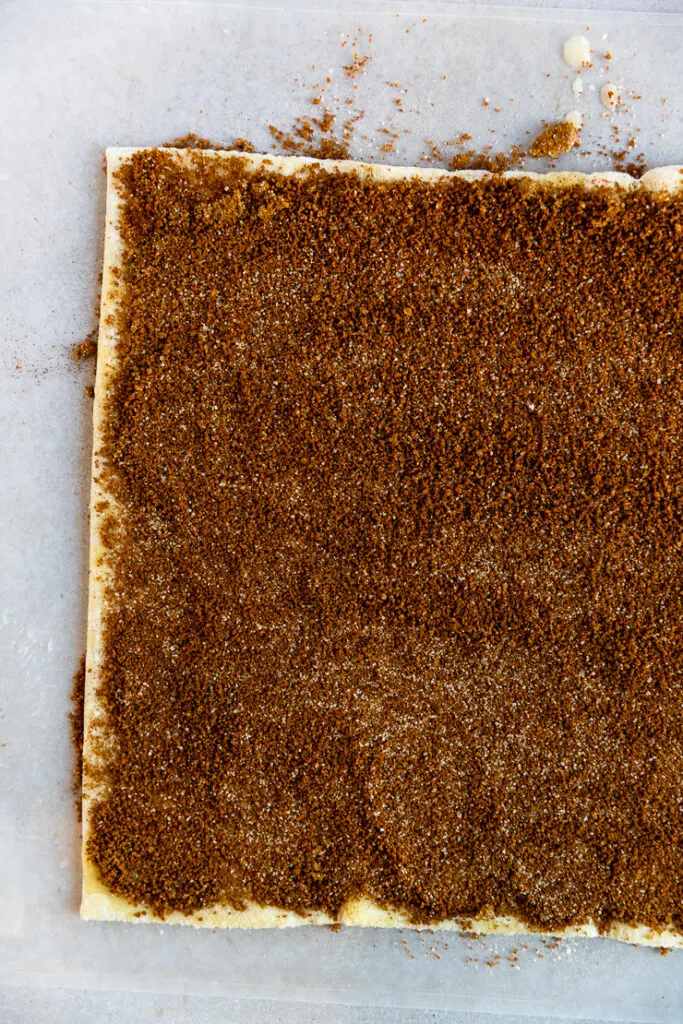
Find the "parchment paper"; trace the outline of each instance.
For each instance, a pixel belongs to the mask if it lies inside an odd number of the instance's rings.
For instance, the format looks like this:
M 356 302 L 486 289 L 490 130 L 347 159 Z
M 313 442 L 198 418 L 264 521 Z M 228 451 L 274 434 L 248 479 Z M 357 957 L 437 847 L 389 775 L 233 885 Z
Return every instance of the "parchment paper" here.
M 297 115 L 311 113 L 312 85 L 329 76 L 328 99 L 355 97 L 354 109 L 366 108 L 352 146 L 352 157 L 379 159 L 380 128 L 404 131 L 385 161 L 417 163 L 430 138 L 439 143 L 469 132 L 472 148 L 523 146 L 542 124 L 578 107 L 587 115 L 582 147 L 592 155 L 571 154 L 558 166 L 588 171 L 612 166 L 597 148 L 612 149 L 612 126 L 621 125 L 621 146 L 632 135 L 651 165 L 683 162 L 682 92 L 683 17 L 674 15 L 571 13 L 393 3 L 271 5 L 111 1 L 87 3 L 5 3 L 0 8 L 0 521 L 4 529 L 0 569 L 0 978 L 38 984 L 223 993 L 308 1000 L 563 1014 L 614 1020 L 680 1021 L 683 1017 L 683 975 L 679 953 L 668 956 L 603 941 L 567 941 L 554 950 L 533 941 L 470 938 L 301 928 L 281 933 L 197 933 L 182 929 L 85 923 L 78 920 L 79 836 L 70 786 L 73 763 L 68 721 L 70 682 L 85 645 L 87 494 L 92 406 L 82 389 L 92 378 L 92 366 L 73 364 L 68 350 L 94 327 L 103 230 L 104 177 L 100 162 L 105 145 L 157 144 L 191 131 L 222 142 L 246 135 L 260 150 L 270 147 L 269 123 L 286 129 Z M 579 101 L 570 90 L 573 72 L 561 61 L 561 42 L 575 33 L 585 34 L 599 55 Z M 626 107 L 610 117 L 596 98 L 601 84 L 609 79 L 622 86 Z M 372 58 L 353 80 L 343 75 L 356 38 L 356 51 Z M 404 113 L 397 114 L 397 90 L 385 83 L 398 81 Z M 609 73 L 604 71 L 606 49 L 613 54 Z

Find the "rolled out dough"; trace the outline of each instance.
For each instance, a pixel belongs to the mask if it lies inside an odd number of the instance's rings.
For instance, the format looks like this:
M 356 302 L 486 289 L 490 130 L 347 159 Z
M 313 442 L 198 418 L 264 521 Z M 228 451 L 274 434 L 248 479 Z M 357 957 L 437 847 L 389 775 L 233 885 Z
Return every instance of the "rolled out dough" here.
M 117 169 L 138 150 L 131 148 L 108 148 L 107 153 L 107 194 L 103 276 L 94 411 L 94 434 L 90 518 L 89 596 L 84 727 L 84 759 L 86 764 L 98 764 L 97 737 L 106 737 L 106 716 L 97 694 L 99 670 L 103 659 L 103 619 L 106 613 L 106 591 L 111 578 L 100 537 L 106 508 L 112 509 L 112 498 L 99 481 L 103 463 L 100 453 L 102 439 L 105 400 L 117 369 L 117 330 L 114 312 L 121 297 L 116 270 L 122 263 L 123 247 L 119 227 L 122 202 L 114 178 Z M 280 157 L 224 151 L 203 151 L 217 160 L 240 157 L 248 174 L 263 169 L 285 175 L 297 175 L 313 164 L 328 171 L 354 171 L 369 180 L 384 181 L 415 178 L 434 182 L 454 175 L 472 181 L 489 176 L 487 172 L 408 168 L 343 161 L 315 160 L 304 157 Z M 89 860 L 86 851 L 92 806 L 102 791 L 90 780 L 83 792 L 83 875 L 81 915 L 84 919 L 134 922 L 158 919 L 147 907 L 130 903 L 109 891 L 101 882 L 95 865 Z M 188 915 L 175 912 L 164 918 L 166 923 L 204 927 L 261 928 L 336 923 L 321 911 L 303 915 L 253 904 L 241 911 L 220 904 Z M 618 185 L 626 189 L 674 190 L 683 187 L 682 169 L 675 165 L 648 171 L 639 181 L 621 173 L 550 173 L 508 172 L 507 177 L 529 177 L 553 188 L 580 184 L 587 188 Z M 347 902 L 337 920 L 343 924 L 370 927 L 415 927 L 403 912 L 386 910 L 364 898 Z M 511 916 L 470 919 L 453 919 L 427 926 L 430 930 L 456 930 L 487 934 L 512 934 L 535 933 L 523 922 Z M 614 923 L 606 931 L 608 937 L 637 944 L 664 947 L 683 947 L 683 934 L 672 929 L 657 931 L 648 927 Z M 598 927 L 592 922 L 546 934 L 563 936 L 598 936 Z M 181 164 L 188 161 L 188 150 L 168 149 Z

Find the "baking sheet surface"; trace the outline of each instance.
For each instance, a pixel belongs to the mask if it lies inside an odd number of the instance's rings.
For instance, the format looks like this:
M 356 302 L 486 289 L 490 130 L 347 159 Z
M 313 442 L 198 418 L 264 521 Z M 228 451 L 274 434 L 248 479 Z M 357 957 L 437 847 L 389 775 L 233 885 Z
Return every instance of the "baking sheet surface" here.
M 193 132 L 224 143 L 244 135 L 263 151 L 272 144 L 268 124 L 287 129 L 297 115 L 311 115 L 312 86 L 330 77 L 324 102 L 366 111 L 350 146 L 353 158 L 378 159 L 382 127 L 400 135 L 384 161 L 413 164 L 435 143 L 471 134 L 473 148 L 523 146 L 542 124 L 577 108 L 585 115 L 583 150 L 564 157 L 560 167 L 587 171 L 611 168 L 611 152 L 632 138 L 651 166 L 683 162 L 680 54 L 683 50 L 683 17 L 478 9 L 432 4 L 301 4 L 300 10 L 214 3 L 6 3 L 0 11 L 0 224 L 1 475 L 0 501 L 5 543 L 0 552 L 0 977 L 33 983 L 187 991 L 395 1005 L 582 1015 L 616 1020 L 679 1021 L 683 1016 L 683 973 L 678 952 L 667 956 L 606 941 L 567 941 L 554 950 L 537 940 L 482 938 L 350 930 L 302 929 L 241 934 L 79 921 L 79 836 L 70 789 L 69 690 L 85 641 L 88 485 L 92 404 L 82 391 L 94 368 L 73 363 L 68 351 L 94 327 L 104 219 L 103 150 L 108 145 L 151 145 Z M 598 59 L 584 72 L 584 94 L 571 93 L 572 72 L 562 61 L 561 46 L 573 34 L 586 34 Z M 610 79 L 621 87 L 624 106 L 610 116 L 598 102 L 599 87 Z M 371 59 L 351 78 L 342 70 L 353 50 Z

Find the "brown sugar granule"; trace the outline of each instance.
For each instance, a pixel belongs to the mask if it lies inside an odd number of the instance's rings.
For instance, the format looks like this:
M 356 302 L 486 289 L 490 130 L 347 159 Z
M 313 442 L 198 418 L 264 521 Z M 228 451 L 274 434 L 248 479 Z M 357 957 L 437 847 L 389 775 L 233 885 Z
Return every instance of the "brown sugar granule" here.
M 231 149 L 241 151 L 247 153 L 251 153 L 255 152 L 255 145 L 249 140 L 240 136 L 233 141 Z
M 199 136 L 194 133 L 189 133 L 164 144 L 164 148 L 177 148 L 207 150 L 234 150 L 251 153 L 256 151 L 254 146 L 248 139 L 241 137 L 236 137 L 231 144 L 227 145 Z
M 542 186 L 527 179 L 370 182 L 350 173 L 248 174 L 243 161 L 193 152 L 182 167 L 169 151 L 134 154 L 120 173 L 124 250 L 118 374 L 107 397 L 102 453 L 124 521 L 108 535 L 113 575 L 99 688 L 111 740 L 105 796 L 92 806 L 88 852 L 110 890 L 162 913 L 245 902 L 333 914 L 359 893 L 424 923 L 508 913 L 544 930 L 591 919 L 683 927 L 683 844 L 681 834 L 683 618 L 683 292 L 680 287 L 681 198 L 636 190 Z
M 296 118 L 290 131 L 280 129 L 273 125 L 269 125 L 269 131 L 275 142 L 285 154 L 310 156 L 321 159 L 347 159 L 349 155 L 349 142 L 352 136 L 352 126 L 364 114 L 362 113 L 344 123 L 342 139 L 337 138 L 331 134 L 336 118 L 330 111 L 326 110 L 321 117 L 300 117 Z
M 72 357 L 75 361 L 80 362 L 97 355 L 98 329 L 96 328 L 90 332 L 82 342 L 72 347 L 71 352 Z
M 357 77 L 360 73 L 364 73 L 367 64 L 371 61 L 372 57 L 369 55 L 362 55 L 356 51 L 353 52 L 353 61 L 347 65 L 343 65 L 343 68 L 346 78 L 353 79 Z
M 562 121 L 546 126 L 532 143 L 529 149 L 529 155 L 535 159 L 544 158 L 554 159 L 576 147 L 580 144 L 580 136 L 576 127 L 568 121 Z
M 165 143 L 163 147 L 208 150 L 219 150 L 226 147 L 209 139 L 191 132 Z
M 85 656 L 81 656 L 79 667 L 73 678 L 71 697 L 71 709 L 69 716 L 72 746 L 75 758 L 72 787 L 78 818 L 81 819 L 81 794 L 83 771 L 83 758 L 84 710 L 86 663 Z
M 626 173 L 635 178 L 640 178 L 648 170 L 646 159 L 643 153 L 633 154 L 633 147 L 629 145 L 627 149 L 615 150 L 611 152 L 612 164 L 614 170 Z
M 512 169 L 523 167 L 527 153 L 518 146 L 512 146 L 508 153 L 503 152 L 493 153 L 491 147 L 487 147 L 485 152 L 478 153 L 473 149 L 457 151 L 448 161 L 448 169 L 453 170 L 485 170 L 493 173 L 500 174 Z

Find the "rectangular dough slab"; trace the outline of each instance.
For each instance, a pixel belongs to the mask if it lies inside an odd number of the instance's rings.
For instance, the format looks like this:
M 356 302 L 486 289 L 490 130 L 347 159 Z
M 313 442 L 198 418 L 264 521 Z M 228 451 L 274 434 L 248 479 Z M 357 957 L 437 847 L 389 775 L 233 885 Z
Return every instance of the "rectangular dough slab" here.
M 94 410 L 92 482 L 90 508 L 90 548 L 88 621 L 84 731 L 84 763 L 97 766 L 97 736 L 106 734 L 104 711 L 98 699 L 98 676 L 103 657 L 103 618 L 106 612 L 106 590 L 111 578 L 103 560 L 102 534 L 104 501 L 111 505 L 111 497 L 98 482 L 103 465 L 99 452 L 102 443 L 105 400 L 117 366 L 117 333 L 114 313 L 118 300 L 118 280 L 115 272 L 122 262 L 122 242 L 119 227 L 122 203 L 113 178 L 118 168 L 138 150 L 130 148 L 107 149 L 107 195 L 103 277 Z M 320 161 L 302 157 L 278 157 L 244 153 L 206 151 L 217 158 L 240 157 L 248 174 L 265 168 L 269 171 L 291 176 L 313 163 L 330 171 L 353 170 L 368 180 L 385 181 L 416 178 L 431 182 L 455 175 L 469 181 L 488 176 L 487 172 L 467 171 L 453 172 L 339 161 Z M 84 790 L 83 805 L 82 890 L 81 917 L 85 919 L 135 922 L 157 920 L 149 910 L 116 896 L 104 887 L 86 853 L 91 810 L 98 795 L 97 785 L 90 781 Z M 168 923 L 207 927 L 261 928 L 334 923 L 326 914 L 317 911 L 306 916 L 253 904 L 240 912 L 222 904 L 187 915 L 175 912 L 164 919 Z M 667 167 L 647 172 L 639 181 L 619 173 L 584 174 L 574 173 L 533 174 L 525 172 L 509 172 L 508 177 L 532 177 L 550 185 L 619 186 L 629 189 L 671 190 L 683 187 L 680 167 Z M 414 927 L 403 913 L 386 911 L 368 900 L 349 901 L 340 914 L 340 923 L 369 927 Z M 509 917 L 446 920 L 430 930 L 463 930 L 484 934 L 513 934 L 534 933 L 522 921 Z M 613 924 L 607 933 L 609 937 L 637 944 L 667 947 L 683 947 L 683 934 L 672 930 L 656 931 L 648 927 Z M 598 930 L 593 922 L 548 934 L 564 936 L 598 936 Z M 180 162 L 187 158 L 187 150 L 170 150 Z

